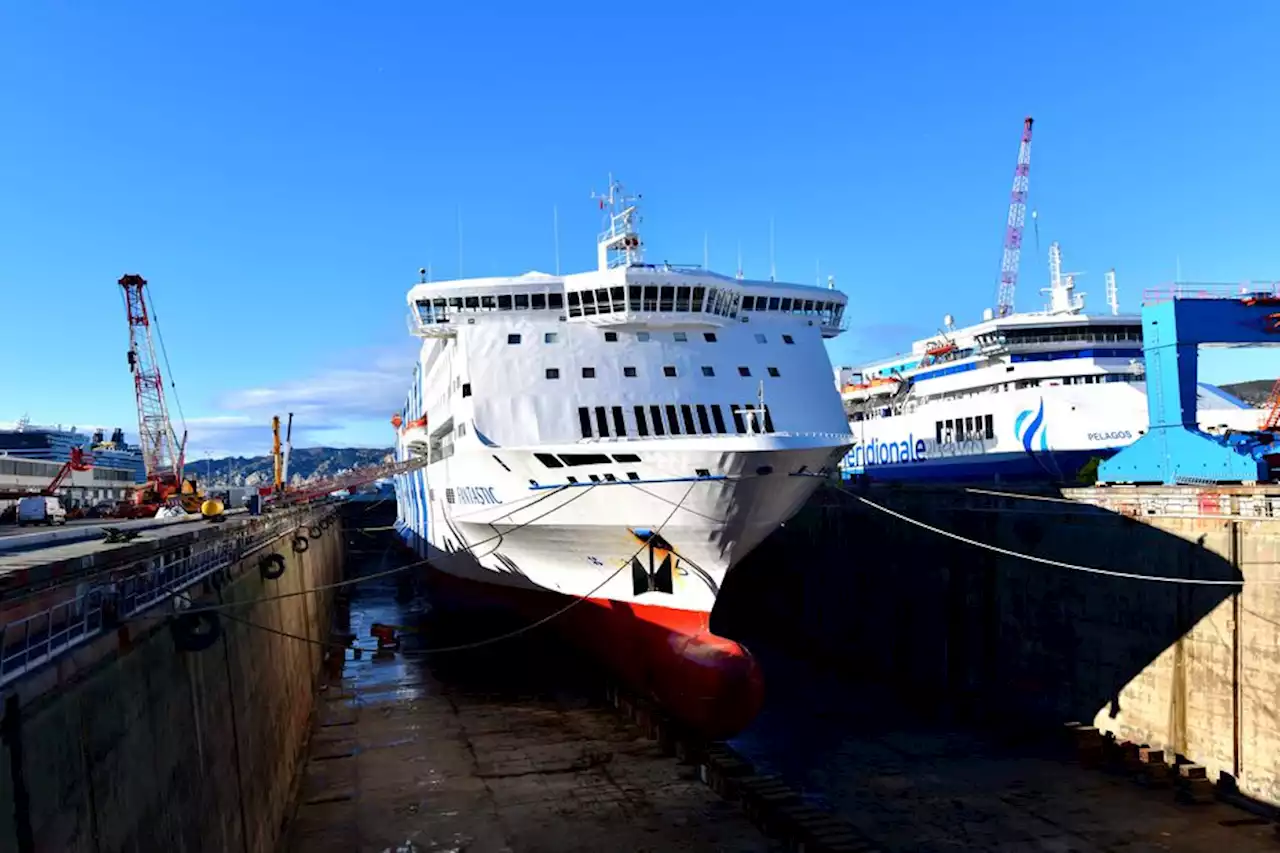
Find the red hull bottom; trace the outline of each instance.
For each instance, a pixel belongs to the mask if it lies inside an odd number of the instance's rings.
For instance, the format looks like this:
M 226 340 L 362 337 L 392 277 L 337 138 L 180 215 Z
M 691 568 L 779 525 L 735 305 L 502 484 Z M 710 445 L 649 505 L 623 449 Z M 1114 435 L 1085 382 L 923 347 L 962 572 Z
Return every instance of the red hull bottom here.
M 663 607 L 589 598 L 573 605 L 574 598 L 547 591 L 525 590 L 467 580 L 433 569 L 427 569 L 427 583 L 441 605 L 461 607 L 500 607 L 535 622 L 573 604 L 549 623 L 573 643 L 610 670 L 634 692 L 651 698 L 675 718 L 709 739 L 723 739 L 738 734 L 753 720 L 762 705 L 764 686 L 760 666 L 744 646 L 708 631 L 709 614 Z

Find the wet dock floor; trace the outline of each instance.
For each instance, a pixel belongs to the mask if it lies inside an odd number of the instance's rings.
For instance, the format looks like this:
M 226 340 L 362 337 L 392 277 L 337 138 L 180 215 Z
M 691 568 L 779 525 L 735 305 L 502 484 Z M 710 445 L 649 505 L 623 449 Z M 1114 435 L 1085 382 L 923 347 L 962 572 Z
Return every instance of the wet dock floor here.
M 405 635 L 405 654 L 388 659 L 347 659 L 341 680 L 322 690 L 296 809 L 286 833 L 285 850 L 310 853 L 465 851 L 763 851 L 776 849 L 734 808 L 697 781 L 696 768 L 680 765 L 596 699 L 598 679 L 539 631 L 477 651 L 413 658 L 413 649 L 475 639 L 475 630 Z M 351 628 L 360 645 L 371 646 L 368 627 L 374 622 L 414 624 L 422 614 L 424 603 L 399 604 L 391 582 L 375 581 L 361 586 L 351 601 Z M 486 626 L 489 636 L 510 626 Z

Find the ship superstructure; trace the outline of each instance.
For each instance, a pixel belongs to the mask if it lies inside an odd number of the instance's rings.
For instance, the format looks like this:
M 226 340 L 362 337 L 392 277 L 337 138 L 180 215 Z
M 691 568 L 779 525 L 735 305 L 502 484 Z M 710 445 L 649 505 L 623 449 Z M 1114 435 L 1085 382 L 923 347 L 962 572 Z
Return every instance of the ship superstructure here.
M 24 417 L 11 429 L 0 430 L 0 455 L 16 459 L 28 459 L 64 463 L 71 459 L 73 449 L 79 449 L 95 467 L 124 470 L 132 473 L 135 483 L 145 479 L 142 454 L 139 448 L 126 443 L 122 429 L 116 428 L 108 440 L 103 429 L 96 429 L 90 434 L 71 427 L 33 425 Z
M 1075 292 L 1074 275 L 1062 273 L 1060 248 L 1054 243 L 1050 250 L 1050 282 L 1045 310 L 997 317 L 990 309 L 981 323 L 957 328 L 948 316 L 936 336 L 914 342 L 911 352 L 836 374 L 855 441 L 841 467 L 846 473 L 890 481 L 1072 481 L 1093 458 L 1105 459 L 1144 433 L 1148 418 L 1140 316 L 1118 313 L 1114 272 L 1107 273 L 1108 314 L 1086 314 L 1083 295 Z M 1202 382 L 1198 389 L 1199 423 L 1207 430 L 1257 430 L 1260 413 L 1217 387 Z
M 507 591 L 540 591 L 589 600 L 606 612 L 624 608 L 638 635 L 654 625 L 683 638 L 706 635 L 707 619 L 727 571 L 802 506 L 851 441 L 840 399 L 828 380 L 830 364 L 823 341 L 842 332 L 846 297 L 835 289 L 724 276 L 699 267 L 645 264 L 635 201 L 613 182 L 601 202 L 608 216 L 595 271 L 558 276 L 537 272 L 508 277 L 420 283 L 408 293 L 410 330 L 424 341 L 399 427 L 399 458 L 429 456 L 431 464 L 397 483 L 401 529 L 440 573 Z

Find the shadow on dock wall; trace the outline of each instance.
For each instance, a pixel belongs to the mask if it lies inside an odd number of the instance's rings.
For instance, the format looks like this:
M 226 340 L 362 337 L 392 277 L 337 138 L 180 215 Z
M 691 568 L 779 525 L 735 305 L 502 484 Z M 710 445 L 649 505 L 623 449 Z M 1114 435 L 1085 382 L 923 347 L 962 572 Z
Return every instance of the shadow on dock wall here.
M 1222 518 L 1132 518 L 1087 505 L 984 497 L 956 490 L 872 490 L 868 498 L 918 520 L 987 544 L 1083 566 L 1202 581 L 1251 581 L 1248 587 L 1178 584 L 1114 578 L 1033 563 L 959 543 L 874 510 L 830 489 L 822 489 L 805 509 L 729 574 L 712 620 L 712 630 L 745 643 L 767 645 L 820 663 L 853 679 L 887 684 L 924 711 L 957 711 L 998 723 L 1090 721 L 1119 737 L 1164 748 L 1234 778 L 1243 793 L 1280 806 L 1280 744 L 1272 698 L 1280 694 L 1280 572 L 1280 523 Z

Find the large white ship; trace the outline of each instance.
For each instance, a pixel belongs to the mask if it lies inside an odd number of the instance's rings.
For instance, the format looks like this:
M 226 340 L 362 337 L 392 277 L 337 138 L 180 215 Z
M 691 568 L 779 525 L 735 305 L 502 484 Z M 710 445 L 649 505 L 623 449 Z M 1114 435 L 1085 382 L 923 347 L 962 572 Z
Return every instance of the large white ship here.
M 1021 481 L 1072 482 L 1091 459 L 1105 459 L 1143 434 L 1149 424 L 1140 315 L 1118 313 L 1113 272 L 1107 275 L 1109 314 L 1087 314 L 1083 294 L 1075 293 L 1074 276 L 1062 273 L 1059 247 L 1050 248 L 1049 303 L 1043 311 L 1015 313 L 997 319 L 989 309 L 981 323 L 956 329 L 948 316 L 936 337 L 915 341 L 911 352 L 875 362 L 857 371 L 845 367 L 835 372 L 855 440 L 841 466 L 844 473 L 881 481 Z M 1205 431 L 1257 430 L 1262 413 L 1211 384 L 1200 383 L 1197 392 L 1198 423 Z
M 851 439 L 823 341 L 842 332 L 846 297 L 834 289 L 719 275 L 700 267 L 644 264 L 635 202 L 613 182 L 601 202 L 609 224 L 598 240 L 598 269 L 563 276 L 532 272 L 518 276 L 419 283 L 409 291 L 410 329 L 423 343 L 405 408 L 397 418 L 399 459 L 429 456 L 429 465 L 397 481 L 400 530 L 443 583 L 471 598 L 510 601 L 532 613 L 552 612 L 583 598 L 556 621 L 577 626 L 608 662 L 694 723 L 723 732 L 740 725 L 759 699 L 758 675 L 745 650 L 708 632 L 708 617 L 727 572 L 802 505 L 842 458 Z

